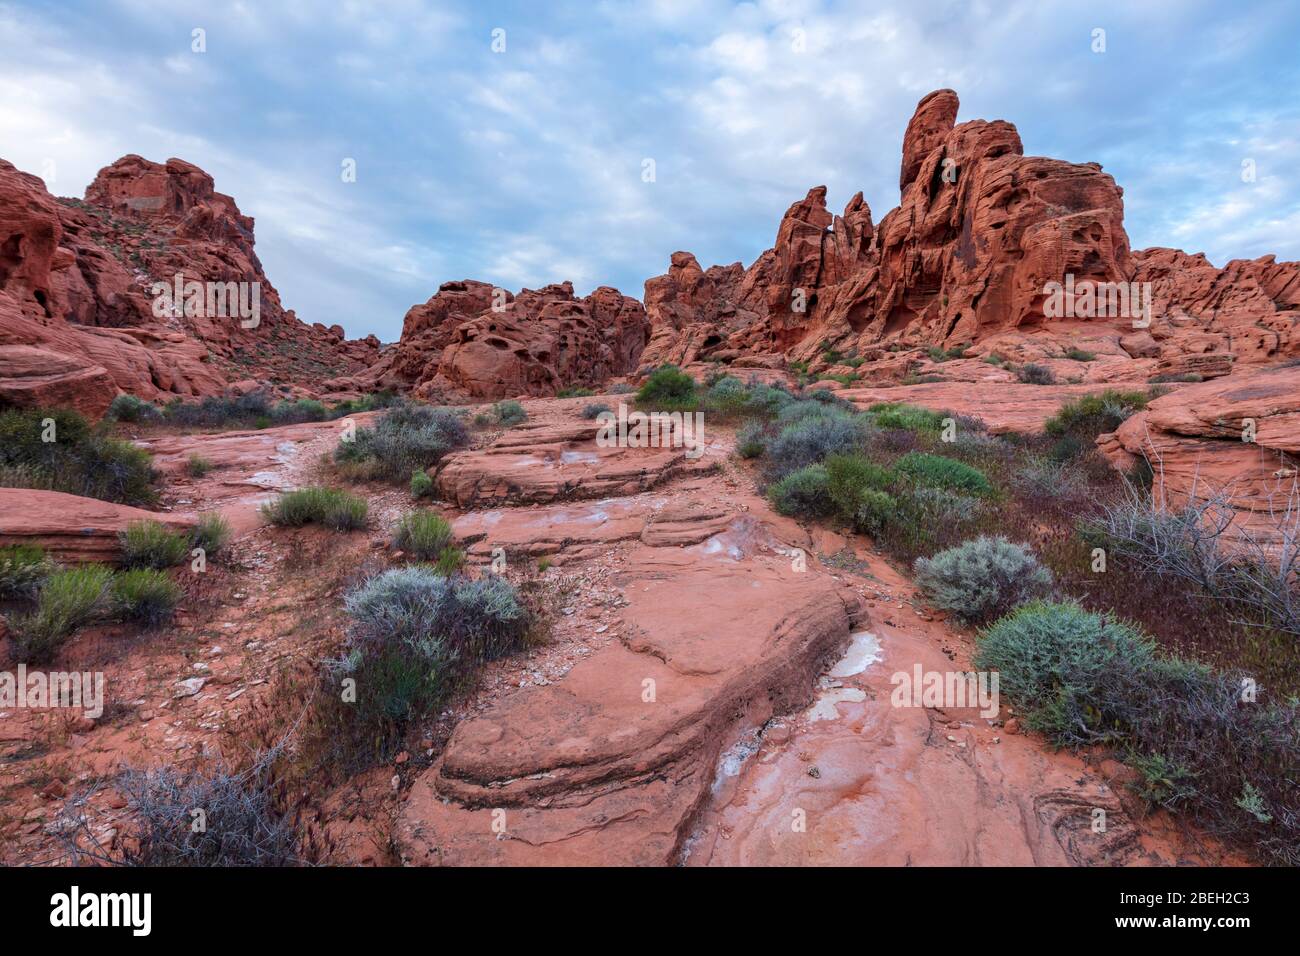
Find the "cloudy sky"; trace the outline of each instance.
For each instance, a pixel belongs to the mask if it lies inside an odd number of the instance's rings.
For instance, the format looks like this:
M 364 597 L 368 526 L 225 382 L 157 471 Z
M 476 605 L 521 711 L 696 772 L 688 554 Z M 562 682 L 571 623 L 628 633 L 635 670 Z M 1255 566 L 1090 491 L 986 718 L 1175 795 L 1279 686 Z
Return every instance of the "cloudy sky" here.
M 1123 187 L 1132 246 L 1171 245 L 1205 253 L 1216 263 L 1269 253 L 1300 259 L 1300 5 L 1289 2 L 1185 2 L 830 0 L 604 0 L 508 3 L 327 0 L 77 0 L 0 2 L 0 156 L 44 178 L 57 195 L 80 195 L 98 169 L 126 153 L 196 162 L 257 221 L 257 248 L 272 281 L 299 317 L 394 341 L 407 307 L 428 298 L 442 281 L 471 277 L 516 289 L 570 278 L 581 294 L 605 283 L 640 297 L 645 278 L 664 272 L 673 250 L 692 250 L 704 265 L 752 260 L 772 243 L 781 213 L 813 185 L 825 184 L 836 211 L 860 188 L 878 219 L 896 204 L 901 137 L 918 98 L 934 88 L 953 87 L 961 96 L 960 120 L 1004 118 L 1016 123 L 1028 153 L 1102 164 Z M 202 29 L 207 51 L 194 52 L 194 30 Z M 356 182 L 343 181 L 348 159 L 355 160 Z M 1245 160 L 1254 161 L 1254 182 L 1242 181 Z

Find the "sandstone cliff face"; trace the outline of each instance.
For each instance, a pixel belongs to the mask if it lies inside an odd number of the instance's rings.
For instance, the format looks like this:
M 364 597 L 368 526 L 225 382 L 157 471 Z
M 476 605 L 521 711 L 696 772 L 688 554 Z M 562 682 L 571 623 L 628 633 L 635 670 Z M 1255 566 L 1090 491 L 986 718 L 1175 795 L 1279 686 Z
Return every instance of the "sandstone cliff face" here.
M 116 393 L 128 392 L 153 401 L 220 393 L 231 382 L 250 379 L 312 392 L 326 378 L 363 369 L 378 357 L 378 339 L 344 342 L 341 329 L 305 324 L 283 308 L 254 251 L 253 219 L 240 213 L 233 199 L 214 190 L 212 178 L 196 166 L 173 158 L 163 165 L 128 155 L 100 172 L 82 200 L 54 199 L 39 180 L 0 160 L 0 399 L 17 405 L 68 404 L 94 417 L 102 413 Z M 246 328 L 237 314 L 217 315 L 202 309 L 179 315 L 155 315 L 153 283 L 173 284 L 178 273 L 183 281 L 249 283 L 258 285 L 259 324 Z
M 514 294 L 474 280 L 445 283 L 430 300 L 407 311 L 400 343 L 368 374 L 374 383 L 409 388 L 419 397 L 432 399 L 481 398 L 552 394 L 568 386 L 591 386 L 635 370 L 650 333 L 642 303 L 609 287 L 599 287 L 586 297 L 576 297 L 571 283 L 565 282 Z
M 668 274 L 647 281 L 645 299 L 652 329 L 647 361 L 731 360 L 740 353 L 765 353 L 781 359 L 814 360 L 824 347 L 879 358 L 879 347 L 974 344 L 1021 333 L 1067 341 L 1084 321 L 1105 341 L 1116 341 L 1131 359 L 1153 360 L 1132 374 L 1225 375 L 1235 362 L 1262 362 L 1294 354 L 1300 265 L 1265 259 L 1233 262 L 1218 270 L 1202 257 L 1160 248 L 1132 253 L 1123 226 L 1123 191 L 1099 165 L 1025 156 L 1016 128 L 1005 121 L 955 123 L 959 100 L 952 90 L 939 90 L 921 100 L 904 136 L 900 204 L 876 225 L 861 194 L 853 196 L 840 217 L 827 211 L 825 187 L 816 187 L 787 211 L 778 228 L 775 245 L 745 270 L 733 266 L 702 271 L 689 253 L 675 253 Z M 1150 314 L 1141 314 L 1137 303 L 1064 322 L 1048 307 L 1048 283 L 1063 283 L 1068 276 L 1081 283 L 1150 283 Z

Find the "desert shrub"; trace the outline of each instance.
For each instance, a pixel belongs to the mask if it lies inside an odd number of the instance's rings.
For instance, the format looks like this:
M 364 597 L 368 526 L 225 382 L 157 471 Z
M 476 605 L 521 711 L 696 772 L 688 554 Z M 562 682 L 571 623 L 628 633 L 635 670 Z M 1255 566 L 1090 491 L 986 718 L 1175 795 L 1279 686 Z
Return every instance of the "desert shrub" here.
M 1030 362 L 1016 369 L 1015 373 L 1019 381 L 1023 383 L 1037 385 L 1048 385 L 1055 384 L 1055 377 L 1049 367 L 1036 363 Z
M 186 463 L 186 470 L 188 475 L 195 478 L 202 478 L 212 471 L 215 466 L 212 461 L 196 453 L 191 453 L 188 457 Z
M 162 414 L 156 406 L 133 395 L 124 393 L 115 396 L 109 407 L 106 417 L 112 420 L 123 422 L 137 422 L 159 418 Z
M 172 531 L 159 522 L 152 520 L 130 522 L 118 536 L 124 565 L 129 568 L 147 568 L 160 569 L 174 566 L 184 561 L 190 549 L 190 542 L 185 534 Z
M 273 422 L 277 424 L 289 424 L 322 421 L 330 419 L 330 414 L 323 403 L 314 399 L 301 398 L 295 401 L 280 401 L 271 409 L 270 416 Z
M 1051 588 L 1053 579 L 1050 571 L 1042 566 L 1026 547 L 1009 542 L 1005 538 L 980 536 L 955 547 L 942 551 L 930 558 L 918 558 L 914 564 L 917 584 L 925 591 L 935 606 L 955 613 L 967 622 L 980 623 L 993 619 L 1023 601 L 1043 595 Z
M 1045 429 L 1048 434 L 1059 439 L 1073 437 L 1081 447 L 1091 448 L 1096 438 L 1101 434 L 1113 431 L 1135 412 L 1145 408 L 1151 398 L 1146 392 L 1122 392 L 1108 388 L 1101 393 L 1081 397 L 1063 404 L 1054 416 L 1045 423 Z
M 1074 605 L 1032 602 L 991 625 L 979 637 L 975 666 L 999 672 L 1000 686 L 1022 713 L 1027 727 L 1043 732 L 1055 745 L 1076 747 L 1108 744 L 1142 774 L 1137 792 L 1168 809 L 1188 812 L 1211 832 L 1248 848 L 1268 863 L 1300 864 L 1300 795 L 1293 783 L 1300 771 L 1300 711 L 1295 700 L 1243 699 L 1241 675 L 1215 672 L 1204 666 L 1161 654 L 1146 635 L 1111 616 L 1093 613 Z
M 1059 745 L 1098 742 L 1114 730 L 1094 708 L 1107 681 L 1126 687 L 1130 679 L 1119 671 L 1141 672 L 1150 667 L 1156 652 L 1152 641 L 1133 628 L 1109 616 L 1092 613 L 1073 603 L 1052 603 L 1039 600 L 1024 604 L 979 634 L 976 667 L 999 672 L 1000 689 L 1015 701 L 1028 728 L 1042 732 Z
M 641 386 L 636 395 L 637 404 L 648 409 L 666 411 L 686 411 L 693 410 L 700 404 L 696 384 L 693 378 L 673 365 L 664 365 L 652 372 Z
M 943 456 L 918 452 L 909 452 L 898 459 L 895 465 L 896 470 L 919 485 L 942 488 L 978 495 L 989 495 L 992 491 L 992 486 L 982 471 L 968 464 Z
M 12 545 L 0 548 L 0 599 L 25 598 L 34 596 L 44 582 L 56 569 L 56 565 L 38 545 Z
M 473 419 L 473 423 L 475 427 L 483 428 L 487 428 L 495 424 L 493 416 L 487 410 L 476 414 Z
M 418 561 L 434 560 L 453 540 L 454 536 L 449 522 L 436 512 L 425 510 L 416 510 L 402 517 L 396 527 L 394 534 L 394 547 L 411 555 Z
M 132 443 L 112 438 L 101 427 L 92 429 L 82 416 L 71 410 L 11 409 L 0 413 L 0 476 L 11 486 L 43 488 L 125 504 L 150 504 L 157 498 L 153 483 L 155 476 L 149 454 Z
M 507 426 L 512 426 L 526 421 L 528 417 L 521 403 L 512 399 L 493 404 L 493 415 L 498 423 Z
M 414 498 L 432 497 L 434 492 L 434 481 L 424 469 L 417 469 L 412 472 L 410 484 L 410 493 Z
M 741 415 L 747 410 L 751 392 L 737 377 L 724 375 L 709 383 L 705 394 L 704 403 L 708 409 L 723 417 L 732 417 Z
M 72 633 L 91 622 L 106 611 L 113 574 L 110 569 L 101 565 L 88 564 L 53 572 L 46 579 L 39 592 L 36 609 L 30 614 L 12 616 L 8 622 L 14 645 L 14 656 L 17 661 L 32 664 L 48 662 Z
M 1006 364 L 1007 360 L 997 352 L 990 352 L 982 358 L 984 362 L 997 366 L 1002 366 Z
M 769 487 L 767 493 L 768 499 L 779 514 L 810 519 L 828 516 L 835 510 L 829 489 L 829 479 L 826 468 L 819 464 L 812 464 L 793 471 Z
M 590 388 L 583 386 L 571 386 L 559 390 L 556 394 L 557 398 L 590 397 L 596 393 Z
M 851 519 L 855 529 L 863 533 L 874 536 L 879 535 L 896 516 L 898 509 L 898 503 L 894 497 L 885 491 L 866 489 L 860 493 Z
M 114 613 L 123 618 L 150 626 L 156 626 L 170 620 L 182 594 L 179 586 L 163 571 L 145 568 L 138 568 L 117 573 L 112 579 L 111 600 Z
M 381 478 L 391 481 L 405 481 L 415 469 L 426 469 L 439 463 L 446 454 L 469 444 L 469 433 L 461 416 L 449 409 L 403 403 L 394 405 L 381 416 L 373 428 L 359 428 L 349 441 L 341 440 L 334 453 L 335 461 L 350 467 L 358 477 Z
M 1196 383 L 1204 381 L 1204 376 L 1199 373 L 1166 373 L 1153 376 L 1148 379 L 1148 384 L 1181 383 Z
M 983 502 L 978 498 L 944 488 L 922 486 L 907 489 L 900 497 L 900 504 L 918 521 L 933 526 L 955 526 L 972 521 L 979 517 L 983 509 Z
M 737 432 L 736 449 L 741 458 L 750 459 L 761 456 L 766 449 L 767 437 L 765 425 L 761 422 L 751 421 L 744 424 Z
M 783 426 L 769 443 L 767 449 L 768 468 L 771 476 L 778 479 L 806 466 L 823 461 L 828 455 L 853 452 L 863 443 L 868 429 L 859 417 L 831 408 L 826 408 L 821 414 L 811 414 Z
M 210 512 L 201 516 L 192 531 L 190 543 L 191 548 L 202 548 L 207 558 L 215 557 L 223 550 L 231 535 L 231 529 L 228 521 L 218 513 Z
M 277 812 L 270 775 L 271 759 L 258 759 L 250 769 L 236 774 L 220 766 L 207 772 L 164 767 L 153 770 L 130 769 L 120 774 L 114 784 L 138 824 L 132 840 L 113 844 L 112 854 L 90 854 L 108 864 L 146 867 L 286 866 L 299 864 L 298 837 L 292 822 Z M 202 808 L 204 827 L 195 828 L 194 809 Z
M 1252 623 L 1261 623 L 1293 635 L 1300 635 L 1300 504 L 1293 497 L 1273 510 L 1271 525 L 1263 534 L 1237 523 L 1230 493 L 1224 490 L 1203 492 L 1194 485 L 1183 504 L 1173 505 L 1162 491 L 1150 492 L 1127 482 L 1120 497 L 1102 503 L 1097 515 L 1080 522 L 1079 529 L 1085 540 L 1104 546 L 1110 554 L 1129 559 L 1153 573 L 1191 583 L 1214 600 L 1230 606 Z
M 446 546 L 438 555 L 432 566 L 435 573 L 444 576 L 451 576 L 457 574 L 463 570 L 466 564 L 466 556 L 462 550 L 453 546 Z
M 337 733 L 350 739 L 351 745 L 343 749 L 358 759 L 383 759 L 397 744 L 410 720 L 437 708 L 479 665 L 522 647 L 530 617 L 511 584 L 495 575 L 474 582 L 459 576 L 444 576 L 426 565 L 414 565 L 377 574 L 348 595 L 344 604 L 352 620 L 343 658 L 328 663 L 328 679 L 355 678 L 358 698 L 336 714 Z M 331 707 L 335 696 L 331 691 L 326 699 Z
M 583 407 L 580 414 L 583 419 L 590 420 L 596 420 L 601 414 L 608 413 L 612 413 L 612 409 L 607 404 L 601 403 L 592 403 Z
M 875 422 L 879 427 L 889 429 L 901 429 L 925 432 L 939 432 L 942 428 L 945 415 L 915 406 L 899 403 L 879 403 L 870 407 L 868 411 L 874 416 Z
M 1070 461 L 1063 462 L 1037 456 L 1032 456 L 1021 461 L 1010 477 L 1010 485 L 1017 494 L 1031 502 L 1070 503 L 1077 502 L 1088 493 L 1087 479 L 1083 472 Z
M 853 521 L 859 510 L 863 494 L 869 491 L 876 492 L 887 491 L 895 477 L 889 470 L 876 464 L 859 454 L 840 454 L 827 457 L 824 464 L 827 475 L 827 492 L 836 511 L 845 520 Z
M 185 403 L 179 399 L 163 407 L 163 413 L 167 420 L 184 427 L 213 428 L 238 426 L 243 427 L 255 427 L 258 420 L 263 418 L 269 425 L 272 410 L 269 397 L 263 391 L 254 391 L 240 396 L 208 396 L 195 403 Z
M 1096 358 L 1096 354 L 1076 347 L 1072 347 L 1065 352 L 1065 357 L 1072 360 L 1082 362 L 1093 362 Z
M 354 530 L 365 527 L 368 510 L 365 500 L 341 490 L 322 487 L 311 487 L 281 494 L 277 499 L 262 506 L 262 514 L 270 523 L 281 526 L 297 527 L 309 524 L 320 524 L 338 531 Z
M 630 394 L 636 390 L 628 383 L 616 383 L 610 386 L 607 390 L 610 394 Z

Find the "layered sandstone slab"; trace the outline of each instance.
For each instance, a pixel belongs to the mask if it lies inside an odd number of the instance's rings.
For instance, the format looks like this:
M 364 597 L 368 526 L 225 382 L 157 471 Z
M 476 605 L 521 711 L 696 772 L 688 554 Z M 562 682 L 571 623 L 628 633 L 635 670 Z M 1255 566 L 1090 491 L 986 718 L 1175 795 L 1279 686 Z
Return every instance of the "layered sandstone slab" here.
M 1264 534 L 1275 533 L 1279 519 L 1297 490 L 1297 467 L 1300 454 L 1300 365 L 1237 372 L 1229 377 L 1184 387 L 1151 403 L 1148 408 L 1127 420 L 1115 433 L 1099 436 L 1098 445 L 1117 467 L 1128 469 L 1145 457 L 1156 473 L 1156 489 L 1176 505 L 1194 495 L 1201 498 L 1218 491 L 1226 491 L 1247 527 Z
M 715 463 L 702 446 L 697 453 L 685 447 L 601 447 L 596 439 L 599 426 L 594 421 L 526 426 L 510 430 L 487 448 L 450 454 L 436 475 L 436 485 L 441 496 L 462 508 L 489 507 L 502 504 L 542 503 L 560 499 L 584 499 L 633 494 L 647 490 L 672 477 L 713 468 Z
M 158 521 L 173 530 L 188 531 L 195 523 L 193 516 L 152 512 L 137 508 L 54 491 L 0 488 L 0 545 L 30 544 L 40 546 L 59 561 L 117 563 L 122 558 L 118 536 L 131 523 L 144 520 Z
M 741 515 L 724 531 L 688 548 L 636 546 L 616 581 L 625 596 L 623 635 L 575 666 L 557 683 L 522 690 L 459 725 L 438 762 L 415 784 L 398 820 L 396 838 L 404 860 L 414 864 L 477 865 L 668 864 L 678 860 L 691 818 L 710 790 L 721 748 L 738 726 L 751 727 L 805 700 L 817 669 L 846 641 L 857 607 L 829 576 L 795 572 L 766 524 Z
M 1064 403 L 1111 388 L 1145 391 L 1148 387 L 1145 382 L 1117 382 L 1071 385 L 1038 386 L 1014 382 L 998 381 L 994 382 L 944 382 L 892 387 L 838 389 L 835 394 L 864 408 L 882 402 L 911 404 L 932 410 L 979 418 L 995 433 L 1019 432 L 1030 433 L 1041 432 L 1046 421 L 1055 415 Z

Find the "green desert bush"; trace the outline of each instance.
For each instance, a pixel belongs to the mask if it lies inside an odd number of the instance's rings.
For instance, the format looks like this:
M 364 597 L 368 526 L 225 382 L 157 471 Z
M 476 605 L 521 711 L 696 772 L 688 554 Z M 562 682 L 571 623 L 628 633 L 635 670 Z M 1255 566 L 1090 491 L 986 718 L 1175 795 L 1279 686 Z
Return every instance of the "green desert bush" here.
M 824 465 L 828 477 L 827 490 L 834 508 L 843 519 L 853 521 L 858 512 L 864 494 L 868 492 L 878 493 L 888 491 L 894 480 L 894 475 L 887 469 L 872 462 L 861 454 L 838 454 L 826 457 Z
M 580 414 L 583 419 L 590 420 L 595 420 L 602 414 L 611 413 L 612 409 L 607 404 L 601 403 L 592 403 L 583 407 Z
M 129 523 L 119 536 L 123 564 L 129 568 L 145 568 L 160 569 L 174 566 L 184 561 L 190 549 L 190 541 L 186 535 L 169 529 L 158 521 L 143 520 Z
M 710 383 L 702 403 L 704 408 L 722 418 L 754 417 L 771 418 L 787 405 L 795 401 L 794 397 L 782 388 L 752 381 L 746 384 L 734 376 L 724 375 Z
M 923 432 L 938 432 L 942 429 L 945 416 L 937 412 L 910 405 L 899 403 L 879 403 L 867 409 L 874 417 L 876 425 L 881 428 L 900 429 Z
M 855 510 L 852 515 L 852 522 L 855 530 L 874 536 L 881 534 L 890 522 L 894 521 L 898 512 L 898 501 L 890 494 L 882 490 L 866 489 L 859 494 Z
M 1142 774 L 1137 792 L 1168 809 L 1187 812 L 1210 832 L 1249 849 L 1266 862 L 1293 866 L 1300 862 L 1300 793 L 1293 784 L 1300 774 L 1300 707 L 1294 699 L 1245 698 L 1241 674 L 1215 672 L 1205 666 L 1162 654 L 1148 636 L 1111 616 L 1087 611 L 1075 604 L 1027 603 L 980 634 L 975 666 L 999 673 L 1000 686 L 1021 713 L 1028 728 L 1042 732 L 1058 747 L 1108 745 Z
M 410 484 L 410 493 L 414 498 L 432 497 L 434 492 L 434 481 L 424 469 L 417 469 L 412 472 Z
M 559 390 L 556 394 L 557 398 L 590 397 L 596 393 L 591 388 L 583 386 L 570 386 Z
M 321 698 L 333 711 L 325 721 L 349 762 L 383 759 L 395 749 L 410 721 L 439 707 L 481 664 L 522 648 L 529 626 L 529 613 L 508 581 L 495 575 L 474 581 L 458 575 L 446 576 L 426 565 L 413 565 L 384 572 L 371 578 L 348 595 L 344 605 L 352 621 L 342 659 L 328 663 L 326 678 L 334 682 L 351 677 L 359 691 L 355 702 L 336 706 L 334 692 Z
M 954 612 L 966 622 L 983 623 L 999 616 L 1018 604 L 1048 592 L 1054 582 L 1051 574 L 1026 547 L 1009 542 L 1005 538 L 981 536 L 927 558 L 918 558 L 914 564 L 916 581 L 936 607 Z
M 939 455 L 910 451 L 895 462 L 895 469 L 918 485 L 941 488 L 976 495 L 989 495 L 993 489 L 987 477 L 979 469 L 958 460 Z
M 356 530 L 365 527 L 368 510 L 365 500 L 341 490 L 322 487 L 310 487 L 281 494 L 277 499 L 262 505 L 262 514 L 270 523 L 281 526 L 297 527 L 309 524 L 320 524 L 338 531 Z
M 435 511 L 417 510 L 403 516 L 397 525 L 394 534 L 394 547 L 412 556 L 419 561 L 428 561 L 436 559 L 452 542 L 454 538 L 450 523 Z
M 42 488 L 115 502 L 135 505 L 152 503 L 157 497 L 153 484 L 155 475 L 149 453 L 134 444 L 113 438 L 104 431 L 105 425 L 93 429 L 79 413 L 65 409 L 11 409 L 0 413 L 0 476 L 9 486 Z
M 609 394 L 632 394 L 635 390 L 629 383 L 616 383 L 610 386 L 607 390 Z
M 223 550 L 231 535 L 231 529 L 228 521 L 218 513 L 210 512 L 201 516 L 193 529 L 190 542 L 191 548 L 202 548 L 206 558 L 214 558 Z
M 35 610 L 29 614 L 12 616 L 8 621 L 14 644 L 14 656 L 18 661 L 30 664 L 48 662 L 72 633 L 93 621 L 107 610 L 113 573 L 109 568 L 93 563 L 56 571 L 49 575 L 40 589 Z
M 767 437 L 765 424 L 758 421 L 751 421 L 745 423 L 737 432 L 737 439 L 736 444 L 737 452 L 742 458 L 751 459 L 761 456 L 766 450 Z
M 495 419 L 500 425 L 511 426 L 519 424 L 527 420 L 528 416 L 521 403 L 514 400 L 506 400 L 493 404 L 493 414 Z
M 116 396 L 111 403 L 107 412 L 107 417 L 112 420 L 131 423 L 154 419 L 161 417 L 161 412 L 156 406 L 133 395 L 124 393 Z
M 169 620 L 181 598 L 181 589 L 164 571 L 146 568 L 138 568 L 114 574 L 111 587 L 111 600 L 114 613 L 124 619 L 155 627 Z
M 1036 363 L 1028 363 L 1016 369 L 1015 373 L 1020 382 L 1035 385 L 1048 385 L 1055 384 L 1055 377 L 1049 367 Z
M 1093 362 L 1096 358 L 1096 354 L 1076 347 L 1073 347 L 1065 352 L 1065 357 L 1072 360 L 1082 362 Z
M 0 548 L 0 600 L 33 597 L 44 582 L 56 569 L 56 565 L 38 545 L 12 545 Z
M 825 517 L 833 513 L 834 505 L 830 495 L 828 474 L 824 465 L 812 464 L 793 471 L 769 487 L 767 493 L 768 499 L 779 514 L 809 519 Z
M 636 403 L 647 410 L 660 411 L 688 411 L 696 409 L 699 403 L 696 383 L 693 378 L 673 365 L 664 365 L 653 371 L 641 386 L 636 395 Z
M 1152 397 L 1146 392 L 1107 389 L 1098 394 L 1083 396 L 1063 404 L 1054 416 L 1045 423 L 1046 433 L 1058 439 L 1075 438 L 1081 448 L 1091 448 L 1099 435 L 1113 431 L 1136 412 L 1146 407 Z
M 373 428 L 359 428 L 349 441 L 341 440 L 334 453 L 335 461 L 344 466 L 356 477 L 365 479 L 378 478 L 390 481 L 407 481 L 414 470 L 436 466 L 449 452 L 469 445 L 469 432 L 461 416 L 452 410 L 406 403 L 394 405 L 384 412 Z
M 202 478 L 212 471 L 215 466 L 212 461 L 196 453 L 193 453 L 187 457 L 186 465 L 186 469 L 188 476 L 196 478 Z
M 768 444 L 766 452 L 767 468 L 771 477 L 778 479 L 804 467 L 824 461 L 829 455 L 855 452 L 862 444 L 868 433 L 868 427 L 860 416 L 844 412 L 832 406 L 817 406 L 823 409 L 818 413 L 805 413 L 804 417 L 784 425 Z

